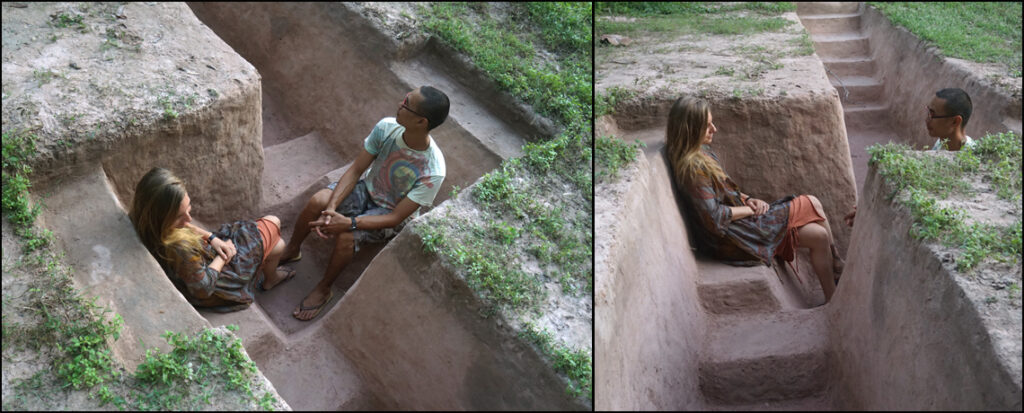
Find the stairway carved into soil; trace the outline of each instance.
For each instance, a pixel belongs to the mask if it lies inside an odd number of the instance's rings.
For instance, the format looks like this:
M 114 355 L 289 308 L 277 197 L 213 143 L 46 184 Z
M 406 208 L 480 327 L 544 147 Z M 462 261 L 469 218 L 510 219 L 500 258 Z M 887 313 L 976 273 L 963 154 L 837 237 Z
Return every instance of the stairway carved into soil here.
M 832 410 L 829 395 L 829 363 L 827 323 L 824 307 L 809 308 L 791 283 L 797 282 L 786 273 L 779 275 L 768 267 L 735 267 L 698 258 L 698 296 L 708 316 L 706 335 L 699 368 L 700 388 L 709 408 L 726 410 L 741 409 Z
M 891 109 L 884 98 L 884 82 L 877 76 L 876 63 L 872 57 L 869 38 L 861 31 L 862 6 L 857 2 L 819 2 L 815 3 L 799 3 L 797 9 L 798 16 L 809 33 L 815 49 L 840 97 L 844 112 L 844 116 L 857 187 L 860 192 L 867 172 L 867 147 L 873 144 L 889 142 L 893 132 L 889 116 Z

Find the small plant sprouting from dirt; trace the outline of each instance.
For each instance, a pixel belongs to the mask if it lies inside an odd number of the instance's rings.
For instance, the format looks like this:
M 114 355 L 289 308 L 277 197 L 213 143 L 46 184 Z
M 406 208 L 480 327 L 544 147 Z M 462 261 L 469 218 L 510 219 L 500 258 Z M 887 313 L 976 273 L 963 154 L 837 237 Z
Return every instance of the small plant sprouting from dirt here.
M 627 143 L 613 136 L 603 136 L 596 139 L 595 143 L 596 157 L 596 165 L 595 176 L 599 182 L 616 179 L 621 168 L 635 161 L 642 152 L 642 148 L 646 146 L 638 140 L 634 143 Z
M 950 159 L 939 156 L 926 156 L 900 144 L 875 145 L 868 148 L 872 164 L 877 164 L 881 175 L 895 187 L 893 198 L 902 193 L 901 202 L 909 207 L 914 220 L 910 233 L 913 238 L 939 241 L 946 245 L 959 248 L 961 252 L 956 259 L 957 271 L 968 273 L 980 263 L 989 260 L 1012 264 L 1019 262 L 1021 251 L 1021 156 L 1020 137 L 1012 133 L 1001 133 L 980 138 L 975 148 L 963 148 Z M 943 205 L 938 201 L 948 198 L 952 193 L 971 194 L 971 185 L 961 178 L 968 173 L 981 173 L 995 190 L 997 197 L 1015 205 L 1017 221 L 1005 226 L 973 222 L 964 210 Z

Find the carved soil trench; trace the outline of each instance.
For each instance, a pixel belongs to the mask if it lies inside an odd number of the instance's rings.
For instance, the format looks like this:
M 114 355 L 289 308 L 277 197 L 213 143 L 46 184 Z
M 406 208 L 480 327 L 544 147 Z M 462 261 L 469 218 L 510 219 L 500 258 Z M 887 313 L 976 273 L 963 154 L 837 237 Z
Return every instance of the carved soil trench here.
M 858 2 L 848 2 L 835 5 L 819 6 L 807 3 L 798 9 L 798 14 L 814 42 L 816 51 L 829 74 L 829 79 L 838 91 L 843 106 L 851 155 L 853 162 L 857 189 L 861 189 L 867 173 L 867 147 L 876 143 L 887 143 L 895 133 L 889 118 L 890 108 L 883 94 L 884 83 L 876 76 L 876 62 L 871 56 L 869 40 L 861 30 L 861 8 Z
M 263 93 L 263 142 L 264 146 L 263 195 L 259 213 L 277 215 L 282 221 L 282 238 L 289 241 L 298 214 L 312 194 L 341 176 L 362 147 L 364 138 L 380 118 L 393 117 L 404 94 L 421 85 L 432 85 L 447 93 L 453 104 L 448 122 L 431 133 L 446 158 L 448 174 L 433 205 L 446 201 L 453 186 L 467 187 L 505 158 L 519 155 L 523 133 L 481 109 L 476 94 L 430 61 L 427 55 L 391 62 L 383 47 L 372 51 L 372 39 L 381 36 L 356 16 L 301 15 L 302 9 L 273 10 L 273 6 L 242 11 L 237 7 L 189 4 L 198 17 L 261 72 Z M 348 294 L 359 294 L 356 281 L 384 245 L 370 246 L 361 250 L 334 283 L 334 296 L 315 320 L 302 323 L 291 316 L 293 310 L 320 279 L 329 258 L 331 244 L 311 234 L 302 246 L 303 260 L 290 264 L 299 275 L 269 292 L 257 293 L 256 303 L 247 310 L 225 314 L 200 311 L 213 325 L 240 324 L 238 332 L 252 358 L 294 409 L 373 409 L 402 407 L 392 405 L 389 389 L 368 388 L 365 375 L 334 345 L 319 340 L 347 340 L 319 330 L 326 315 Z M 222 223 L 239 218 L 222 216 Z

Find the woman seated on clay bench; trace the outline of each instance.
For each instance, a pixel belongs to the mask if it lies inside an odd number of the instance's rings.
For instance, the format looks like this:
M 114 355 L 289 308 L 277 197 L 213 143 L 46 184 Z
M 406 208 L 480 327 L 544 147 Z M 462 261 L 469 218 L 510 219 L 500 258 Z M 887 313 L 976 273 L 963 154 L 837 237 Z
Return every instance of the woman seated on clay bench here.
M 714 258 L 733 263 L 757 260 L 771 266 L 771 259 L 777 256 L 791 263 L 795 258 L 795 247 L 810 248 L 811 261 L 828 302 L 832 297 L 843 263 L 836 250 L 828 221 L 818 199 L 810 195 L 790 196 L 769 204 L 744 194 L 724 171 L 709 146 L 717 129 L 713 123 L 709 105 L 704 99 L 693 97 L 682 97 L 675 102 L 670 112 L 666 134 L 666 148 L 667 158 L 674 172 L 676 183 L 693 215 L 699 236 L 695 237 L 701 250 L 709 252 Z
M 268 290 L 295 275 L 295 271 L 285 267 L 277 268 L 279 259 L 286 246 L 280 235 L 280 220 L 274 216 L 265 216 L 255 221 L 240 221 L 224 224 L 215 232 L 207 231 L 192 224 L 190 199 L 181 180 L 164 168 L 152 168 L 137 184 L 130 215 L 134 228 L 145 246 L 156 259 L 174 284 L 192 305 L 220 312 L 236 311 L 247 308 L 252 302 L 254 289 Z

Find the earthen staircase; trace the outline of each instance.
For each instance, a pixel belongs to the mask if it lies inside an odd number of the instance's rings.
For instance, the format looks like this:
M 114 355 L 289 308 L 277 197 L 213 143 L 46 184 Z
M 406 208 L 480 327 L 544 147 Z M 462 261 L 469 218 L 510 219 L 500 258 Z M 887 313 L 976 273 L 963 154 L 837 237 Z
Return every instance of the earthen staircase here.
M 698 294 L 708 317 L 706 336 L 699 366 L 700 389 L 710 410 L 833 410 L 829 388 L 830 383 L 827 321 L 823 306 L 808 308 L 808 304 L 797 290 L 796 281 L 786 273 L 779 275 L 769 267 L 734 267 L 718 262 L 698 259 Z
M 869 39 L 861 29 L 862 4 L 857 2 L 818 2 L 814 3 L 798 3 L 797 12 L 811 39 L 833 85 L 837 89 L 843 107 L 849 145 L 858 192 L 866 178 L 868 157 L 866 148 L 872 144 L 889 142 L 892 134 L 889 118 L 890 107 L 884 98 L 884 84 L 878 79 L 875 62 L 872 57 Z

